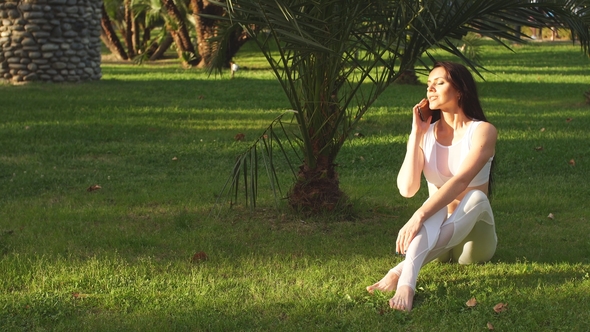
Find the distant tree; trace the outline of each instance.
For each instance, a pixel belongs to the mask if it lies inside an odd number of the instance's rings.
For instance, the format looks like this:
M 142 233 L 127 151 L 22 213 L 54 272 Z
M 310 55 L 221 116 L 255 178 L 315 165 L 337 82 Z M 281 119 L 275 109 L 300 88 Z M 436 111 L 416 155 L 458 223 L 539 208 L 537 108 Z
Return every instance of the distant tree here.
M 242 46 L 249 40 L 249 35 L 239 25 L 233 25 L 231 32 L 224 45 L 219 45 L 218 31 L 230 31 L 221 27 L 227 22 L 214 17 L 226 15 L 223 7 L 206 0 L 106 0 L 103 7 L 102 32 L 102 40 L 112 53 L 122 60 L 128 60 L 135 59 L 140 62 L 147 59 L 154 60 L 161 58 L 164 53 L 171 45 L 175 45 L 178 56 L 184 66 L 196 66 L 202 68 L 209 67 L 212 58 L 211 54 L 219 48 L 223 48 L 226 60 L 224 66 L 228 68 L 231 60 Z M 196 49 L 190 34 L 194 28 L 196 39 Z M 122 39 L 126 47 L 121 43 Z
M 123 47 L 113 27 L 113 25 L 103 3 L 102 9 L 101 24 L 101 38 L 103 42 L 111 52 L 121 60 L 128 60 L 129 56 Z
M 222 48 L 224 51 L 224 67 L 229 67 L 232 59 L 242 46 L 250 39 L 246 31 L 238 25 L 231 25 L 231 30 L 225 25 L 227 21 L 217 19 L 216 17 L 226 16 L 224 7 L 207 0 L 191 0 L 191 5 L 193 13 L 197 38 L 198 52 L 201 58 L 198 67 L 202 68 L 211 67 L 212 59 L 214 53 L 217 48 Z M 224 41 L 225 45 L 219 45 L 219 30 L 229 34 Z
M 138 26 L 137 30 L 141 31 L 141 42 L 138 51 L 140 55 L 139 62 L 148 59 L 154 61 L 162 58 L 164 54 L 174 43 L 171 33 L 166 29 L 168 17 L 166 10 L 160 0 L 134 0 L 133 5 L 134 16 Z M 183 55 L 181 50 L 180 55 Z
M 178 2 L 183 5 L 180 7 L 172 0 L 161 0 L 167 12 L 169 18 L 166 22 L 166 26 L 168 31 L 174 40 L 181 58 L 186 67 L 198 62 L 198 56 L 191 40 L 187 26 L 187 12 L 183 2 Z

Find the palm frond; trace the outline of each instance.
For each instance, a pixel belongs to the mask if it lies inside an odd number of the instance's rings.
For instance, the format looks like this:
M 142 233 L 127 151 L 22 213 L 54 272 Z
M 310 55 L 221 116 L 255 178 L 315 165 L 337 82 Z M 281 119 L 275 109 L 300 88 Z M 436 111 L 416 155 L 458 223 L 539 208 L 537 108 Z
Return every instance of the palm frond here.
M 290 174 L 293 180 L 296 176 L 296 167 L 303 161 L 298 153 L 298 144 L 292 132 L 285 127 L 291 125 L 284 118 L 293 116 L 294 111 L 288 111 L 275 118 L 263 132 L 236 160 L 231 173 L 223 187 L 215 206 L 219 206 L 220 200 L 228 201 L 231 207 L 240 202 L 240 191 L 243 192 L 244 205 L 252 207 L 256 207 L 259 190 L 259 173 L 265 173 L 268 180 L 268 185 L 277 208 L 284 194 L 281 184 L 285 174 Z M 280 159 L 276 160 L 278 155 Z
M 559 22 L 575 30 L 580 38 L 583 49 L 587 52 L 589 41 L 587 0 L 539 0 L 534 4 L 516 0 L 477 1 L 471 0 L 369 0 L 365 1 L 351 0 L 229 0 L 215 3 L 225 8 L 227 17 L 214 17 L 225 22 L 220 31 L 214 71 L 221 70 L 224 39 L 238 25 L 250 34 L 267 60 L 287 97 L 296 119 L 298 142 L 292 146 L 300 149 L 302 164 L 313 169 L 319 159 L 333 161 L 359 121 L 382 92 L 406 70 L 419 63 L 427 68 L 429 64 L 420 58 L 424 53 L 434 62 L 430 49 L 435 47 L 457 56 L 481 77 L 477 54 L 467 52 L 455 43 L 473 32 L 488 37 L 509 48 L 508 42 L 524 42 L 518 31 L 517 25 L 545 25 Z M 239 166 L 233 170 L 243 172 L 245 177 L 257 178 L 257 168 L 252 170 L 252 157 L 247 153 L 241 157 Z M 256 191 L 251 187 L 250 194 Z

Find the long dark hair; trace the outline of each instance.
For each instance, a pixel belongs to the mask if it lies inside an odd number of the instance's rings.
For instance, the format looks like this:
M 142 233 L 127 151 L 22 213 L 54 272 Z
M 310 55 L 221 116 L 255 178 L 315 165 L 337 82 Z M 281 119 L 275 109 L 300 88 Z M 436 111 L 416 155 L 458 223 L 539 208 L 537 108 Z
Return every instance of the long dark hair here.
M 445 69 L 447 77 L 446 78 L 450 83 L 458 92 L 460 96 L 459 101 L 459 107 L 461 107 L 466 116 L 473 120 L 488 122 L 480 103 L 475 81 L 469 70 L 463 65 L 458 63 L 445 61 L 435 62 L 433 69 L 436 68 L 441 67 Z M 495 167 L 496 158 L 493 158 L 490 170 L 488 188 L 488 196 L 492 197 L 493 175 Z M 433 122 L 436 113 L 437 117 L 436 120 L 440 119 L 440 111 L 437 112 L 433 113 Z

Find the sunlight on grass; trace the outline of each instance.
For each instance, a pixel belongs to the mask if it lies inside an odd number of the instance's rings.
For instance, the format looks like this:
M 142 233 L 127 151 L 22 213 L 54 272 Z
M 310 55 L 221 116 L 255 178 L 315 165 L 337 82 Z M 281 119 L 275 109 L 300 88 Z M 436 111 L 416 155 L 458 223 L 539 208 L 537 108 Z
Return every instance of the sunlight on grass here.
M 386 305 L 391 294 L 368 295 L 364 288 L 377 280 L 402 258 L 393 253 L 398 230 L 428 195 L 423 189 L 412 199 L 401 198 L 394 183 L 410 129 L 411 107 L 425 95 L 425 86 L 392 85 L 375 103 L 343 147 L 337 161 L 341 185 L 352 201 L 355 215 L 349 220 L 337 220 L 333 217 L 304 218 L 287 210 L 285 200 L 280 200 L 276 209 L 269 183 L 261 178 L 259 207 L 253 211 L 244 206 L 243 197 L 232 209 L 218 196 L 233 167 L 236 156 L 260 135 L 272 119 L 291 107 L 263 58 L 247 47 L 236 59 L 241 67 L 234 78 L 208 75 L 205 71 L 181 69 L 177 64 L 135 66 L 103 64 L 104 80 L 83 84 L 34 84 L 18 86 L 1 85 L 0 164 L 0 330 L 105 331 L 185 330 L 189 331 L 274 330 L 469 331 L 486 330 L 488 322 L 500 331 L 584 331 L 590 318 L 590 269 L 587 200 L 590 195 L 590 132 L 590 108 L 584 103 L 583 92 L 588 90 L 588 61 L 576 46 L 560 43 L 537 43 L 515 47 L 515 53 L 484 43 L 484 66 L 492 71 L 477 83 L 484 108 L 499 132 L 494 206 L 499 242 L 497 253 L 491 263 L 472 266 L 435 263 L 426 266 L 419 277 L 415 311 L 409 314 L 390 311 Z M 283 194 L 288 190 L 291 173 L 282 160 L 276 162 L 277 172 L 284 179 Z M 493 307 L 500 302 L 507 304 L 507 311 L 495 314 Z M 474 296 L 479 303 L 471 309 L 464 303 Z M 236 134 L 245 134 L 244 140 L 236 141 Z

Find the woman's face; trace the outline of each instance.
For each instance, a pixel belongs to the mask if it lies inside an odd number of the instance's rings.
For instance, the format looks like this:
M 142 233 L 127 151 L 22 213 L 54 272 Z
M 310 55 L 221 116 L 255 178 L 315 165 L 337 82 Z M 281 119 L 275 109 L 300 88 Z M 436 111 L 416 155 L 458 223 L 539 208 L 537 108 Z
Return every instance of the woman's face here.
M 427 83 L 427 98 L 429 102 L 429 107 L 432 109 L 437 109 L 444 110 L 458 107 L 458 104 L 460 95 L 447 78 L 447 71 L 442 67 L 437 67 L 430 72 Z

